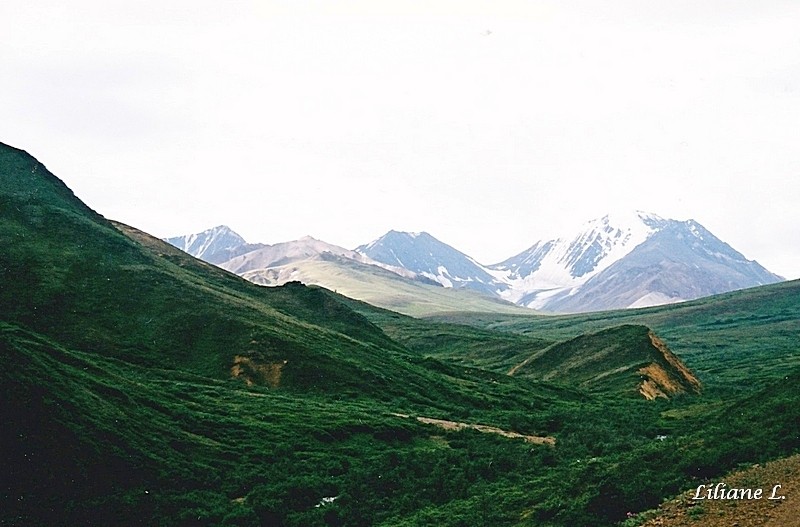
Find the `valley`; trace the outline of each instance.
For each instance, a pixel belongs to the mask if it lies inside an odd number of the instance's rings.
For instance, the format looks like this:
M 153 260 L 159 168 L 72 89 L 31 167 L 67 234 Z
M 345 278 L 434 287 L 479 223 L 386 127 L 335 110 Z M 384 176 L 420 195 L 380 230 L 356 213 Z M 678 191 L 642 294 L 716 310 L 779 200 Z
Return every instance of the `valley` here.
M 425 309 L 433 293 L 409 299 L 403 313 L 291 279 L 276 287 L 260 287 L 129 225 L 107 220 L 85 204 L 37 159 L 25 152 L 0 143 L 0 345 L 0 443 L 5 474 L 0 489 L 0 523 L 10 525 L 82 525 L 467 526 L 630 526 L 654 519 L 659 505 L 698 485 L 748 465 L 789 458 L 800 450 L 800 409 L 796 387 L 800 379 L 800 281 L 782 282 L 656 307 L 549 316 L 430 283 L 438 274 L 415 280 L 422 286 L 454 294 Z M 366 275 L 399 274 L 349 258 L 352 284 L 370 284 Z M 339 258 L 326 248 L 311 259 L 320 264 Z M 797 497 L 790 493 L 784 508 L 793 511 Z

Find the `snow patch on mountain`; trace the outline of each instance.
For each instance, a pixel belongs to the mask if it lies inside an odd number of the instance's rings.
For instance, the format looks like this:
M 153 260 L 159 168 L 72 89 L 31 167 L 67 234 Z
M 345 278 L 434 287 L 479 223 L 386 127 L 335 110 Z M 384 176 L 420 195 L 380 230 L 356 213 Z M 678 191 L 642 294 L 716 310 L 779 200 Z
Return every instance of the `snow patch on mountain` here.
M 356 251 L 374 260 L 391 265 L 398 265 L 437 282 L 445 287 L 471 289 L 493 297 L 497 296 L 496 290 L 506 288 L 505 284 L 499 283 L 489 270 L 473 259 L 425 232 L 408 233 L 391 230 L 380 238 L 357 248 Z
M 188 235 L 166 238 L 165 241 L 191 255 L 213 264 L 219 264 L 237 255 L 262 247 L 262 244 L 248 244 L 242 237 L 227 226 L 221 225 L 202 232 Z
M 500 293 L 500 297 L 515 303 L 523 302 L 527 307 L 542 308 L 550 298 L 560 293 L 568 295 L 573 294 L 590 279 L 626 256 L 655 232 L 666 221 L 656 215 L 638 211 L 627 213 L 609 215 L 587 222 L 577 235 L 566 235 L 552 240 L 539 242 L 524 252 L 503 262 L 490 267 L 495 270 L 494 276 L 511 286 Z

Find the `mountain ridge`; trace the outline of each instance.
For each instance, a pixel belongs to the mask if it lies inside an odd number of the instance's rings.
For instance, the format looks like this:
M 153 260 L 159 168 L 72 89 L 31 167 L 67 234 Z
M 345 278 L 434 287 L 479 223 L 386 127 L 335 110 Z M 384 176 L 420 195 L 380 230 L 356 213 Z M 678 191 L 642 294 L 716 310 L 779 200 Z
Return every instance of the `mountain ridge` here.
M 609 215 L 588 222 L 576 233 L 549 240 L 540 240 L 521 253 L 497 264 L 485 266 L 465 255 L 464 265 L 478 270 L 471 276 L 460 276 L 459 284 L 469 287 L 480 283 L 480 289 L 521 306 L 555 312 L 576 312 L 638 307 L 675 302 L 781 281 L 782 277 L 769 272 L 756 262 L 749 260 L 712 234 L 695 220 L 682 221 L 662 218 L 652 213 L 636 211 L 629 213 Z M 379 252 L 371 251 L 374 243 L 361 246 L 377 260 L 387 259 L 386 255 L 404 251 L 405 259 L 416 263 L 416 258 L 406 256 L 414 250 L 401 245 L 385 247 Z M 424 267 L 408 266 L 413 270 L 429 272 L 437 259 L 430 249 L 431 243 L 427 242 L 415 252 L 423 255 Z M 454 255 L 446 244 L 440 244 L 439 275 L 445 275 L 448 270 L 445 262 Z M 415 241 L 417 237 L 405 237 L 404 242 Z
M 399 266 L 377 261 L 358 252 L 306 236 L 301 239 L 269 245 L 261 244 L 257 249 L 240 254 L 216 265 L 259 285 L 268 286 L 279 286 L 292 281 L 299 281 L 308 285 L 317 285 L 381 307 L 416 316 L 422 316 L 465 309 L 489 312 L 513 312 L 521 309 L 506 301 L 495 296 L 471 291 L 443 287 L 441 283 L 424 274 L 411 271 Z M 203 233 L 178 238 L 189 240 L 199 239 Z M 183 245 L 176 248 L 183 250 Z
M 627 324 L 610 328 L 594 333 L 587 333 L 566 341 L 558 342 L 551 346 L 535 352 L 529 357 L 509 370 L 508 375 L 523 376 L 549 381 L 572 382 L 592 390 L 603 390 L 616 389 L 629 394 L 636 393 L 648 400 L 659 398 L 668 399 L 681 394 L 700 394 L 702 384 L 685 365 L 649 327 Z
M 319 260 L 325 252 L 366 265 L 378 266 L 405 278 L 451 289 L 462 289 L 529 308 L 561 313 L 645 307 L 683 301 L 784 280 L 721 241 L 697 221 L 665 219 L 653 213 L 634 211 L 607 215 L 587 222 L 576 232 L 547 240 L 539 240 L 526 250 L 497 264 L 485 265 L 425 232 L 392 231 L 351 251 L 309 237 L 273 245 L 248 244 L 240 237 L 240 247 L 223 249 L 238 254 L 223 262 L 207 260 L 264 285 L 284 284 L 291 274 L 284 265 L 303 260 Z M 310 275 L 298 266 L 297 276 L 338 290 L 336 279 Z M 190 235 L 166 240 L 180 247 L 201 239 L 201 235 Z M 204 258 L 201 250 L 189 248 L 189 253 Z M 369 301 L 380 304 L 380 298 L 374 295 Z

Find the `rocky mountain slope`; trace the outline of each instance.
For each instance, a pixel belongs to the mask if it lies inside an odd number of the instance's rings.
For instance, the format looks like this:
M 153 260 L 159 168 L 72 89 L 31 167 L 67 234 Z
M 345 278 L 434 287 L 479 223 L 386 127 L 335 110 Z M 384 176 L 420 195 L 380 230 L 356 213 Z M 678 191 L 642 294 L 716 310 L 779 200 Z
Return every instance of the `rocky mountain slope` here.
M 748 468 L 729 473 L 718 481 L 725 483 L 725 489 L 749 489 L 762 491 L 761 499 L 724 500 L 697 500 L 693 499 L 697 493 L 697 486 L 675 498 L 664 502 L 658 509 L 646 512 L 640 516 L 649 519 L 640 525 L 646 527 L 800 527 L 800 500 L 797 493 L 800 488 L 800 454 L 763 464 L 755 464 Z M 775 499 L 769 499 L 776 485 L 781 485 L 775 492 Z
M 262 248 L 264 244 L 257 243 L 249 244 L 238 234 L 225 225 L 220 225 L 199 233 L 168 238 L 165 241 L 191 255 L 213 264 L 220 264 L 242 254 Z
M 498 264 L 486 266 L 425 234 L 392 233 L 357 249 L 377 260 L 392 263 L 435 278 L 446 287 L 468 287 L 492 294 L 521 306 L 556 312 L 577 312 L 649 306 L 681 301 L 781 281 L 781 277 L 769 272 L 756 262 L 751 261 L 717 238 L 696 221 L 668 220 L 643 211 L 627 214 L 609 215 L 589 222 L 576 233 L 536 243 L 527 250 Z
M 539 241 L 525 251 L 498 264 L 486 266 L 425 232 L 413 233 L 392 231 L 369 243 L 350 250 L 307 237 L 294 241 L 271 245 L 249 244 L 225 226 L 198 234 L 168 239 L 170 243 L 198 257 L 262 284 L 279 285 L 290 280 L 300 280 L 338 290 L 351 290 L 347 283 L 335 278 L 344 272 L 332 263 L 337 261 L 350 268 L 357 265 L 377 266 L 412 281 L 469 291 L 522 306 L 552 312 L 579 312 L 642 307 L 683 301 L 776 282 L 782 279 L 730 247 L 694 220 L 678 221 L 639 211 L 626 214 L 609 215 L 588 222 L 577 232 L 553 239 Z M 327 260 L 331 274 L 319 275 L 320 265 L 307 265 L 308 261 Z M 355 297 L 392 308 L 379 294 Z

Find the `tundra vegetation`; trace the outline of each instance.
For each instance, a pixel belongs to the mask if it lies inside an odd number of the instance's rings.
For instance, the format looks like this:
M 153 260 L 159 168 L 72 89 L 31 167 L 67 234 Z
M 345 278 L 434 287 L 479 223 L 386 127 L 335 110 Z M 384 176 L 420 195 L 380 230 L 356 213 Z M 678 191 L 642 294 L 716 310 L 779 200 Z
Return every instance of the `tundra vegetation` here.
M 279 288 L 261 288 L 195 259 L 131 227 L 109 222 L 86 206 L 30 155 L 0 144 L 0 390 L 2 477 L 0 488 L 0 523 L 15 525 L 424 525 L 488 525 L 611 526 L 680 492 L 704 484 L 738 466 L 786 456 L 800 449 L 798 334 L 800 282 L 787 282 L 664 308 L 555 317 L 461 313 L 422 320 L 375 308 L 322 289 L 291 283 Z M 686 376 L 684 390 L 647 400 L 639 389 L 652 363 L 676 375 L 654 350 L 651 331 L 699 383 L 697 391 Z M 536 442 L 513 434 L 549 439 Z

